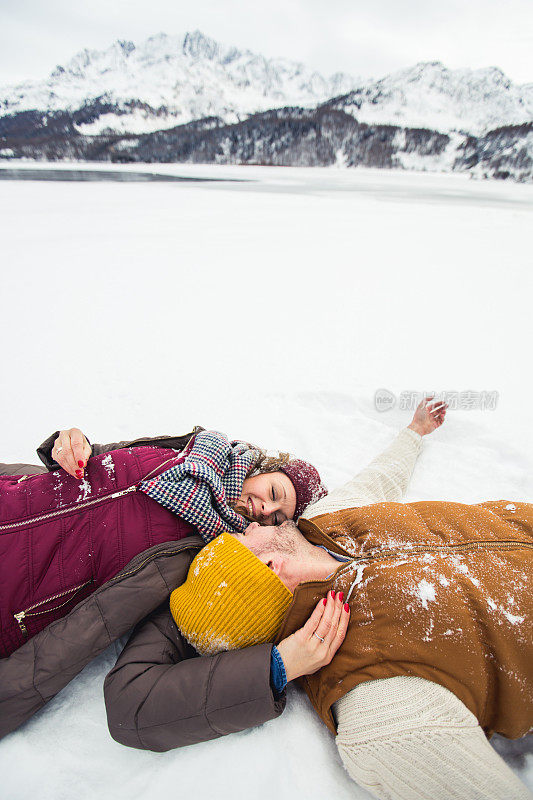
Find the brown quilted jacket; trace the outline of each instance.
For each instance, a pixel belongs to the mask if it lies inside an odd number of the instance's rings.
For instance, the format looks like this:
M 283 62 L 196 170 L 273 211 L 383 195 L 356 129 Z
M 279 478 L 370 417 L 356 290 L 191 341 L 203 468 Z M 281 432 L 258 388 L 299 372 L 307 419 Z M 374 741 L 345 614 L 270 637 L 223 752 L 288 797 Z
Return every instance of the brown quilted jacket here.
M 330 579 L 299 584 L 278 636 L 278 641 L 300 628 L 319 599 L 330 589 L 344 592 L 351 610 L 348 634 L 330 665 L 301 680 L 316 710 L 332 732 L 336 731 L 331 709 L 336 700 L 363 682 L 403 675 L 416 676 L 438 683 L 454 693 L 476 717 L 487 734 L 497 732 L 513 739 L 525 735 L 533 724 L 533 504 L 499 501 L 471 505 L 449 502 L 379 503 L 315 517 L 312 521 L 300 520 L 299 527 L 310 541 L 353 559 L 341 565 Z

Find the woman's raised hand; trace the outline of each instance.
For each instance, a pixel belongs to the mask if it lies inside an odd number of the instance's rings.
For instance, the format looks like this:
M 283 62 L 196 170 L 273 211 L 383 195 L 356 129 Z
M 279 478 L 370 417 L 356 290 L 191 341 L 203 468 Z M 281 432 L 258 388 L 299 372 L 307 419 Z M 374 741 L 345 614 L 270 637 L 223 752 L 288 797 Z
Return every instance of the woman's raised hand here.
M 433 400 L 433 396 L 428 396 L 418 405 L 411 423 L 408 427 L 423 436 L 432 432 L 444 422 L 448 404 L 440 401 L 432 402 L 428 402 Z
M 54 443 L 51 454 L 53 459 L 68 473 L 79 480 L 83 478 L 83 471 L 92 452 L 91 446 L 80 429 L 74 428 L 66 430 L 62 430 Z
M 344 640 L 347 631 L 350 614 L 348 604 L 343 604 L 343 593 L 330 591 L 327 598 L 321 599 L 310 617 L 303 627 L 290 636 L 280 642 L 277 647 L 284 663 L 288 682 L 303 675 L 312 674 L 330 662 Z

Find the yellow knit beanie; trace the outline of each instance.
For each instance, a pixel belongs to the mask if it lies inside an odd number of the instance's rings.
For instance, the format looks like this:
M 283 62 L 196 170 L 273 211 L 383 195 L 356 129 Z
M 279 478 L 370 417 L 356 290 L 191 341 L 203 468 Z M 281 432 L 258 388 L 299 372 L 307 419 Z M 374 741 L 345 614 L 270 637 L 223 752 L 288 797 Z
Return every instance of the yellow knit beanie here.
M 190 644 L 202 655 L 212 655 L 226 650 L 242 648 L 273 640 L 292 598 L 292 594 L 275 574 L 243 544 L 233 536 L 225 532 L 216 538 L 199 552 L 191 564 L 186 581 L 171 593 L 170 600 L 170 609 L 177 626 Z

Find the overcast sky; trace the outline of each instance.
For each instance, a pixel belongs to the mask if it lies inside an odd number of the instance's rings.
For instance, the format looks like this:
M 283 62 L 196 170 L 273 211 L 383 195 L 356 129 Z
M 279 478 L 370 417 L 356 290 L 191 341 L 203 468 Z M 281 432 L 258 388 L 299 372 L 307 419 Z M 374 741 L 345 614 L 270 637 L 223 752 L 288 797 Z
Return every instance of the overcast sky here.
M 105 48 L 118 38 L 139 41 L 155 33 L 181 34 L 196 29 L 219 41 L 271 57 L 279 56 L 301 61 L 325 74 L 344 71 L 356 76 L 377 78 L 420 61 L 441 61 L 450 68 L 499 66 L 515 83 L 533 82 L 533 0 L 266 0 L 88 0 L 0 0 L 0 84 L 47 76 L 56 65 L 67 61 L 76 52 L 84 48 Z

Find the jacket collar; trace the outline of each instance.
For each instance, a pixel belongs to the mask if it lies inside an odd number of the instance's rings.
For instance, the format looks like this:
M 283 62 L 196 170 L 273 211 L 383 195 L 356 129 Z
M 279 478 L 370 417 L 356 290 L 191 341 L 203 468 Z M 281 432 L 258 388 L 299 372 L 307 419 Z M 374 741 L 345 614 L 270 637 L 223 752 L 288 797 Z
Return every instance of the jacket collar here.
M 315 524 L 312 521 L 300 518 L 298 521 L 298 528 L 308 541 L 315 545 L 325 546 L 329 550 L 340 555 L 353 559 L 353 553 L 350 553 Z
M 293 610 L 298 609 L 307 609 L 318 602 L 319 597 L 325 595 L 329 586 L 333 583 L 335 577 L 339 571 L 346 568 L 346 562 L 339 562 L 338 567 L 328 578 L 300 583 L 294 590 L 292 601 L 286 612 L 275 639 L 277 644 L 291 632 L 294 625 L 294 619 Z M 307 540 L 313 544 L 324 546 L 333 553 L 341 555 L 353 560 L 353 556 L 324 532 L 314 523 L 301 518 L 298 522 L 298 527 Z M 301 626 L 297 623 L 297 628 Z

